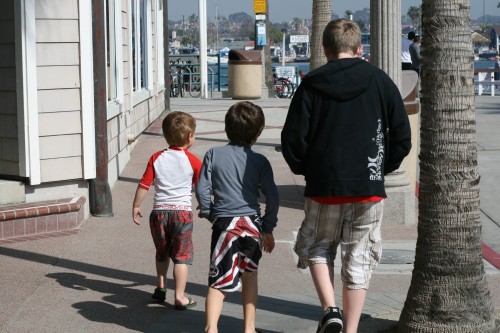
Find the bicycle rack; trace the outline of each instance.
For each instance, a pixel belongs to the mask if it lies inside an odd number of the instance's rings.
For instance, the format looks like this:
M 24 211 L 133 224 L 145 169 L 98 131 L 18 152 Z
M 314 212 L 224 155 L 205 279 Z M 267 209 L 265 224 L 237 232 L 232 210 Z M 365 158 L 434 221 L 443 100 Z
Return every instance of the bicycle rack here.
M 211 100 L 213 98 L 214 84 L 214 72 L 212 68 L 208 68 L 208 69 L 211 73 L 211 85 L 210 96 Z

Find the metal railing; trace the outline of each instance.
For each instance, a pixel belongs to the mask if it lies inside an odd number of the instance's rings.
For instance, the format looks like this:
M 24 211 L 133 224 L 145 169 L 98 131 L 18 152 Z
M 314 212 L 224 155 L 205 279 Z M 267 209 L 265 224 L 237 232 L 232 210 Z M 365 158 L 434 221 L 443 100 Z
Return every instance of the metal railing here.
M 201 94 L 199 66 L 200 66 L 199 59 L 199 55 L 195 54 L 178 54 L 174 55 L 170 55 L 170 59 L 177 59 L 175 60 L 171 60 L 170 69 L 181 68 L 183 73 L 182 78 L 183 84 L 182 88 L 189 93 L 190 96 L 195 97 L 200 97 Z M 221 90 L 222 83 L 221 79 L 227 78 L 227 73 L 225 76 L 221 70 L 220 54 L 209 54 L 209 56 L 217 56 L 217 64 L 209 64 L 208 70 L 210 73 L 207 78 L 208 82 L 207 83 L 212 97 L 215 89 L 220 92 Z M 182 96 L 180 93 L 178 96 Z M 215 88 L 216 84 L 217 88 Z
M 474 71 L 474 88 L 475 92 L 479 95 L 488 94 L 494 97 L 497 92 L 500 96 L 500 68 L 489 68 L 487 69 L 478 69 Z M 497 79 L 494 77 L 497 76 Z

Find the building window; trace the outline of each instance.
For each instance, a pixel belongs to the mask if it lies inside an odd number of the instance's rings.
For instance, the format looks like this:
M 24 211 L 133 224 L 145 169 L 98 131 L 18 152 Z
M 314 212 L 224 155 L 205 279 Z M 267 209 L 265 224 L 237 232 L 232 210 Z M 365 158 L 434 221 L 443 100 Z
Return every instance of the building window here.
M 122 31 L 121 8 L 121 0 L 106 0 L 106 49 L 107 71 L 107 89 L 108 111 L 108 119 L 119 113 L 123 98 L 123 74 L 122 41 Z
M 133 91 L 136 92 L 148 88 L 149 78 L 149 73 L 148 69 L 149 63 L 149 58 L 148 31 L 149 23 L 148 0 L 131 0 L 131 24 L 132 60 L 132 83 Z
M 157 25 L 157 69 L 158 77 L 157 81 L 159 85 L 164 85 L 164 45 L 163 17 L 163 0 L 157 0 L 158 2 L 157 21 L 156 19 Z

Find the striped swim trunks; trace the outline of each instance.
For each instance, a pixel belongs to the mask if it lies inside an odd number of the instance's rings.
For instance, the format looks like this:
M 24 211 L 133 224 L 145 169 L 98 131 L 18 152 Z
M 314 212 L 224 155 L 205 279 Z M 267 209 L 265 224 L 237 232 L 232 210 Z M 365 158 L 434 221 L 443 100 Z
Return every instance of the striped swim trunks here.
M 238 290 L 241 285 L 240 276 L 246 271 L 257 271 L 259 261 L 262 255 L 260 247 L 261 239 L 261 219 L 257 216 L 243 216 L 237 217 L 217 218 L 212 227 L 211 254 L 211 259 L 208 282 L 209 286 L 226 292 L 230 292 Z

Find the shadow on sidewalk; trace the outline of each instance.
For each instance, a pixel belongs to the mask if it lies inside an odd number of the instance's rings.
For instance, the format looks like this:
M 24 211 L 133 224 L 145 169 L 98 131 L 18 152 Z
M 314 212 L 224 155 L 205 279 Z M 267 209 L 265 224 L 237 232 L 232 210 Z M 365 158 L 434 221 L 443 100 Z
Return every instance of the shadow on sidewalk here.
M 203 332 L 205 317 L 202 305 L 188 311 L 176 311 L 171 303 L 155 303 L 151 301 L 151 293 L 138 289 L 144 286 L 150 286 L 152 291 L 155 286 L 150 283 L 155 280 L 154 276 L 65 259 L 58 258 L 53 256 L 5 247 L 0 247 L 0 255 L 16 258 L 54 267 L 74 271 L 72 272 L 56 272 L 45 275 L 55 280 L 63 287 L 79 291 L 90 290 L 100 294 L 91 301 L 80 301 L 76 299 L 72 306 L 77 309 L 79 314 L 90 321 L 114 324 L 133 330 L 144 332 L 156 332 L 164 330 L 168 326 L 178 332 Z M 321 311 L 320 306 L 301 302 L 259 295 L 258 310 L 280 315 L 308 320 L 316 322 Z M 393 320 L 373 317 L 363 314 L 359 328 L 359 332 L 390 332 L 390 328 L 397 324 L 397 318 Z M 232 327 L 237 331 L 241 329 L 243 320 L 232 316 L 223 315 L 220 320 L 221 326 L 226 330 Z M 205 299 L 208 286 L 195 283 L 188 283 L 186 290 L 189 294 Z M 237 306 L 237 315 L 241 317 L 241 292 L 235 292 L 227 296 L 225 308 Z M 107 279 L 125 281 L 123 284 L 106 280 Z M 90 278 L 81 273 L 95 275 Z M 276 331 L 265 330 L 262 332 L 271 333 Z M 167 297 L 174 298 L 170 291 Z M 150 330 L 157 325 L 159 330 Z M 100 276 L 104 279 L 96 279 L 95 276 Z M 172 279 L 167 282 L 172 285 Z
M 193 329 L 193 325 L 199 325 L 202 332 L 204 323 L 204 312 L 195 309 L 188 311 L 174 311 L 172 304 L 151 303 L 151 294 L 137 289 L 142 286 L 151 286 L 151 292 L 155 286 L 150 283 L 155 280 L 154 276 L 65 259 L 38 253 L 4 247 L 0 247 L 0 255 L 29 261 L 72 271 L 73 272 L 56 272 L 45 275 L 55 280 L 63 287 L 79 291 L 91 290 L 100 294 L 95 297 L 103 300 L 78 302 L 78 298 L 72 306 L 77 309 L 79 314 L 91 321 L 116 324 L 133 330 L 144 331 L 163 316 L 171 317 L 175 321 L 185 319 L 182 325 L 189 324 L 189 330 Z M 285 300 L 261 295 L 259 299 L 259 310 L 315 321 L 321 311 L 319 306 L 289 300 Z M 195 283 L 188 283 L 186 290 L 188 294 L 195 295 L 205 299 L 208 286 Z M 233 303 L 241 307 L 241 292 L 234 292 L 226 298 L 226 303 Z M 227 318 L 221 318 L 221 323 L 233 325 L 231 321 L 235 321 L 236 326 L 241 327 L 242 321 L 234 318 L 225 316 Z M 103 279 L 90 278 L 80 273 L 84 273 L 103 277 Z M 125 281 L 124 284 L 107 281 L 106 279 Z M 170 278 L 168 283 L 173 283 Z

